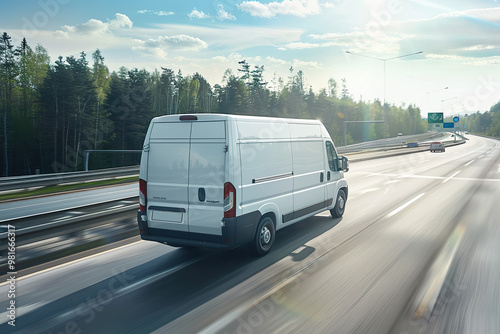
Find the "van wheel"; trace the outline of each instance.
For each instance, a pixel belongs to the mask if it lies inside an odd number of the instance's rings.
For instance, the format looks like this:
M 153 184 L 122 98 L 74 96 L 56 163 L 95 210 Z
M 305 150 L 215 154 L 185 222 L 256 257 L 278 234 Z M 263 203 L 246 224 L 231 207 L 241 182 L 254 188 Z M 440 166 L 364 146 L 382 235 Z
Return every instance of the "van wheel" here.
M 340 189 L 337 198 L 336 203 L 334 208 L 330 210 L 332 217 L 336 218 L 340 218 L 343 216 L 345 209 L 346 200 L 346 196 L 344 190 Z
M 251 244 L 251 248 L 254 253 L 259 256 L 266 255 L 271 249 L 274 243 L 275 239 L 275 229 L 273 220 L 269 217 L 264 217 L 259 223 L 257 229 L 255 237 Z

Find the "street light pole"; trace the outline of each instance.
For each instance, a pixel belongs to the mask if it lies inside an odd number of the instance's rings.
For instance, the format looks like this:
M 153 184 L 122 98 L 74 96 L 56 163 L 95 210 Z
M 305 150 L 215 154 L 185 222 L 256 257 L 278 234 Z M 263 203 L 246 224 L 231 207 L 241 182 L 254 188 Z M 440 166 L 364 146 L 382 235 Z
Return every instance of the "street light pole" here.
M 426 93 L 426 102 L 427 106 L 426 106 L 428 110 L 426 111 L 430 111 L 429 98 L 429 94 L 432 93 L 440 92 L 440 91 L 449 89 L 449 87 L 445 87 L 443 88 L 427 92 Z
M 451 98 L 441 100 L 442 104 L 442 108 L 441 109 L 443 113 L 444 111 L 444 102 L 455 99 L 459 98 L 456 96 Z
M 383 67 L 384 75 L 384 80 L 383 78 L 384 84 L 384 95 L 383 97 L 384 109 L 385 111 L 385 106 L 386 100 L 385 102 L 386 96 L 386 62 L 390 60 L 406 57 L 423 53 L 423 51 L 416 52 L 414 53 L 397 56 L 389 58 L 379 58 L 371 56 L 364 55 L 356 53 L 350 51 L 346 51 L 346 53 L 359 56 L 373 59 L 383 61 L 384 65 Z

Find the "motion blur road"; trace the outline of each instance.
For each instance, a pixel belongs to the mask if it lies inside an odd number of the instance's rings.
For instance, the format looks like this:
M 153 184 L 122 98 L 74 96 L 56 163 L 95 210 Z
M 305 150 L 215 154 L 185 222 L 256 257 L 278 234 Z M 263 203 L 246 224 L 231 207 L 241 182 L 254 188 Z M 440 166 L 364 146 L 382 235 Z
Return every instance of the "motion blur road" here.
M 500 172 L 500 142 L 473 136 L 466 144 L 447 148 L 445 153 L 425 152 L 353 163 L 346 176 L 350 187 L 345 216 L 341 219 L 333 219 L 326 212 L 278 232 L 275 247 L 270 254 L 261 258 L 252 257 L 245 247 L 230 252 L 190 249 L 178 249 L 155 243 L 140 241 L 26 276 L 16 281 L 16 327 L 7 325 L 8 283 L 0 285 L 0 332 L 39 333 L 380 333 L 500 333 Z
M 7 202 L 0 204 L 0 222 L 4 222 L 16 219 L 55 212 L 58 211 L 68 210 L 79 207 L 123 199 L 138 195 L 137 183 L 111 187 L 105 187 L 89 191 L 77 192 L 73 192 L 51 196 L 44 196 L 36 198 L 18 201 Z

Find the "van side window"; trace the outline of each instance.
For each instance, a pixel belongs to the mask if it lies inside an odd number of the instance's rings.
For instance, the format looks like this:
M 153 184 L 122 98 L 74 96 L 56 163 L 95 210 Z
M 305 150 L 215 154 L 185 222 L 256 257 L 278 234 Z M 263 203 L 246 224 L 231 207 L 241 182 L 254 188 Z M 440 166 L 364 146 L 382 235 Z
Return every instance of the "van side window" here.
M 331 171 L 337 171 L 337 164 L 338 158 L 335 150 L 333 144 L 329 141 L 327 141 L 326 144 L 326 149 L 329 166 Z

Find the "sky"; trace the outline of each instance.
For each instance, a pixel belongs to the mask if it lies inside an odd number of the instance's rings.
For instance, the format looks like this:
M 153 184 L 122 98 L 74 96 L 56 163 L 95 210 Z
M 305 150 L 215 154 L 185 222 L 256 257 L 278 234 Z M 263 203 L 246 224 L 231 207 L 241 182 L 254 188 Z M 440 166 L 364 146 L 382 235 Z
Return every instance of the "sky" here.
M 6 2 L 2 7 L 0 32 L 7 32 L 18 46 L 24 36 L 32 47 L 40 44 L 47 49 L 53 63 L 60 56 L 77 56 L 84 50 L 90 59 L 96 49 L 100 50 L 110 71 L 117 71 L 120 67 L 145 69 L 149 71 L 166 67 L 187 75 L 198 72 L 212 84 L 221 84 L 227 68 L 237 75 L 238 61 L 245 60 L 252 66 L 264 66 L 264 75 L 272 90 L 277 77 L 287 82 L 292 67 L 294 72 L 303 71 L 307 90 L 310 86 L 315 92 L 328 87 L 328 80 L 334 78 L 340 92 L 343 78 L 353 100 L 373 101 L 377 99 L 399 106 L 415 105 L 421 108 L 423 117 L 429 112 L 443 112 L 448 116 L 487 111 L 500 100 L 500 0 L 447 0 L 438 2 L 425 0 L 222 0 L 191 1 L 153 0 L 112 2 L 100 0 L 21 0 Z

